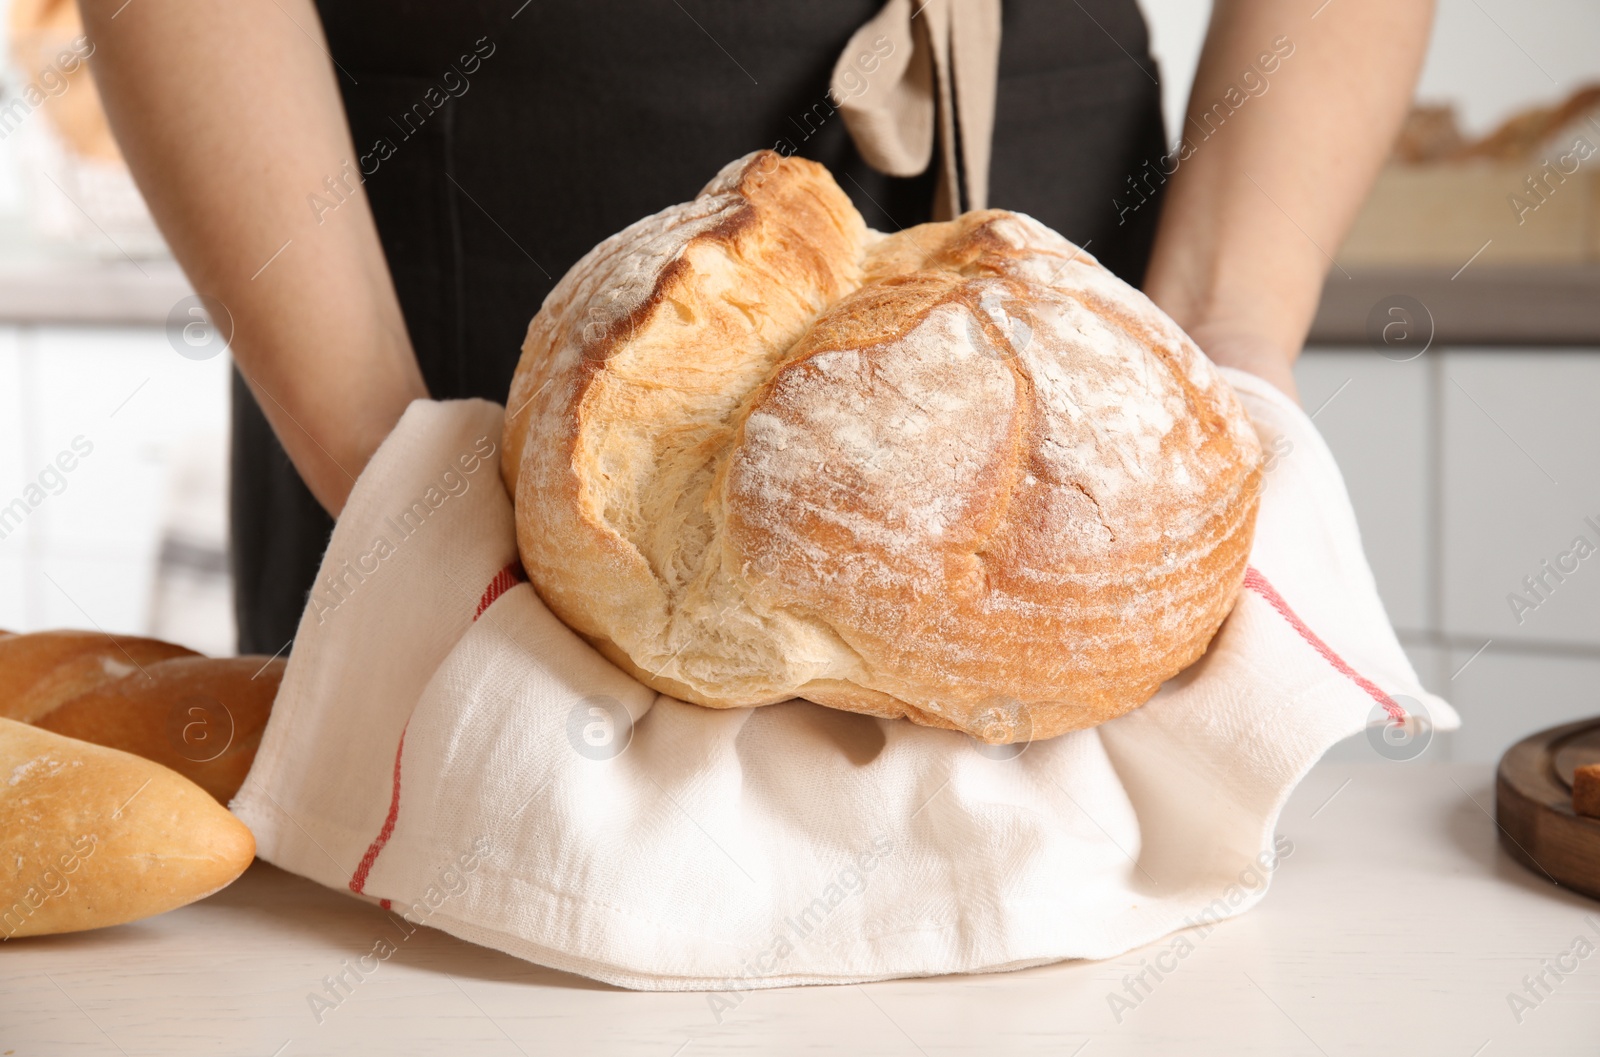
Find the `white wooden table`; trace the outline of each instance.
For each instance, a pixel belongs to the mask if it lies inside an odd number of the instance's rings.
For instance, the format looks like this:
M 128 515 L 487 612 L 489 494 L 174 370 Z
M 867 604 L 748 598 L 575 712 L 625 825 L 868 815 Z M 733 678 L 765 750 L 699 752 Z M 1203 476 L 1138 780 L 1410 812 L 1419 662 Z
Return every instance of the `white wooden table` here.
M 1600 1051 L 1600 905 L 1554 887 L 1509 860 L 1495 840 L 1490 771 L 1480 766 L 1386 763 L 1323 765 L 1298 790 L 1279 827 L 1293 845 L 1261 907 L 1192 940 L 1195 949 L 1118 1020 L 1109 1001 L 1169 940 L 1107 962 L 1062 964 L 1014 973 L 752 992 L 718 1024 L 705 993 L 633 993 L 541 968 L 425 928 L 400 942 L 387 914 L 258 862 L 237 884 L 207 901 L 141 923 L 93 933 L 10 942 L 0 949 L 0 1056 L 206 1055 L 411 1054 L 483 1055 L 610 1053 L 692 1057 L 715 1053 L 998 1054 L 1394 1054 L 1466 1057 L 1593 1055 Z M 306 998 L 386 935 L 400 948 L 318 1024 Z M 1507 996 L 1522 995 L 1521 1023 Z M 1530 980 L 1541 1001 L 1526 999 Z

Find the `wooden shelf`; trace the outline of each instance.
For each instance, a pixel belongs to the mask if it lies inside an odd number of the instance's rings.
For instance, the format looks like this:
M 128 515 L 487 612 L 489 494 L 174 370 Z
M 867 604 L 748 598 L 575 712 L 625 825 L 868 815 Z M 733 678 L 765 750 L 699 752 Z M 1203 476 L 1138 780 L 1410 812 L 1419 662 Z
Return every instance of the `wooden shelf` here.
M 1473 263 L 1455 275 L 1449 269 L 1398 268 L 1350 270 L 1348 277 L 1336 267 L 1327 281 L 1308 343 L 1315 344 L 1369 344 L 1368 321 L 1376 305 L 1397 294 L 1420 300 L 1431 315 L 1434 329 L 1433 347 L 1471 345 L 1600 346 L 1600 265 L 1489 267 Z

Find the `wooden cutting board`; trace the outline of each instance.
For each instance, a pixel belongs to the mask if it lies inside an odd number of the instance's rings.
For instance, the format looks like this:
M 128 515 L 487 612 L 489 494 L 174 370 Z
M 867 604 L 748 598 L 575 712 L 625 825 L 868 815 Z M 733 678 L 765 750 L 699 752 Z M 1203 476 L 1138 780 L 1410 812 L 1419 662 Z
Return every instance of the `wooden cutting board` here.
M 1600 716 L 1543 731 L 1515 744 L 1500 760 L 1496 785 L 1496 807 L 1501 843 L 1512 856 L 1533 871 L 1584 894 L 1600 900 L 1600 819 L 1575 815 L 1571 803 L 1573 772 L 1581 764 L 1600 763 Z

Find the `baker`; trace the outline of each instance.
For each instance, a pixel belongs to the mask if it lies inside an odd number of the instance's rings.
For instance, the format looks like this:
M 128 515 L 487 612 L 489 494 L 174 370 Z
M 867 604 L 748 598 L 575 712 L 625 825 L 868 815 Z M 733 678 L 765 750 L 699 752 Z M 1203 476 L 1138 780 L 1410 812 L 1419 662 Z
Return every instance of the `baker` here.
M 1432 5 L 1360 0 L 1288 8 L 1271 0 L 1217 0 L 1184 127 L 1163 135 L 1158 74 L 1135 0 L 889 0 L 818 0 L 783 5 L 691 0 L 645 4 L 466 0 L 450 5 L 298 0 L 217 5 L 81 0 L 105 107 L 133 174 L 191 283 L 228 321 L 236 366 L 231 509 L 241 650 L 274 653 L 293 636 L 332 524 L 359 472 L 413 398 L 504 397 L 528 320 L 559 277 L 591 246 L 640 216 L 689 197 L 726 161 L 765 146 L 826 163 L 871 226 L 890 231 L 985 204 L 1029 213 L 1082 246 L 1164 308 L 1216 362 L 1252 370 L 1292 393 L 1290 366 L 1310 326 L 1325 272 L 1400 124 L 1423 54 Z

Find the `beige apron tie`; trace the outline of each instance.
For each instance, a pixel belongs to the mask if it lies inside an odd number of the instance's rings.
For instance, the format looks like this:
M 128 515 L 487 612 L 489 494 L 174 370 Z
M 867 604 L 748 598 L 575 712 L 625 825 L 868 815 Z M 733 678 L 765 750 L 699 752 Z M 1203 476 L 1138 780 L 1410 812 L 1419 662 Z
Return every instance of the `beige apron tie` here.
M 830 93 L 860 153 L 870 166 L 891 176 L 909 177 L 925 172 L 931 160 L 936 127 L 942 153 L 933 214 L 939 221 L 986 205 L 1000 43 L 1000 0 L 889 0 L 880 11 L 853 35 L 833 70 Z

